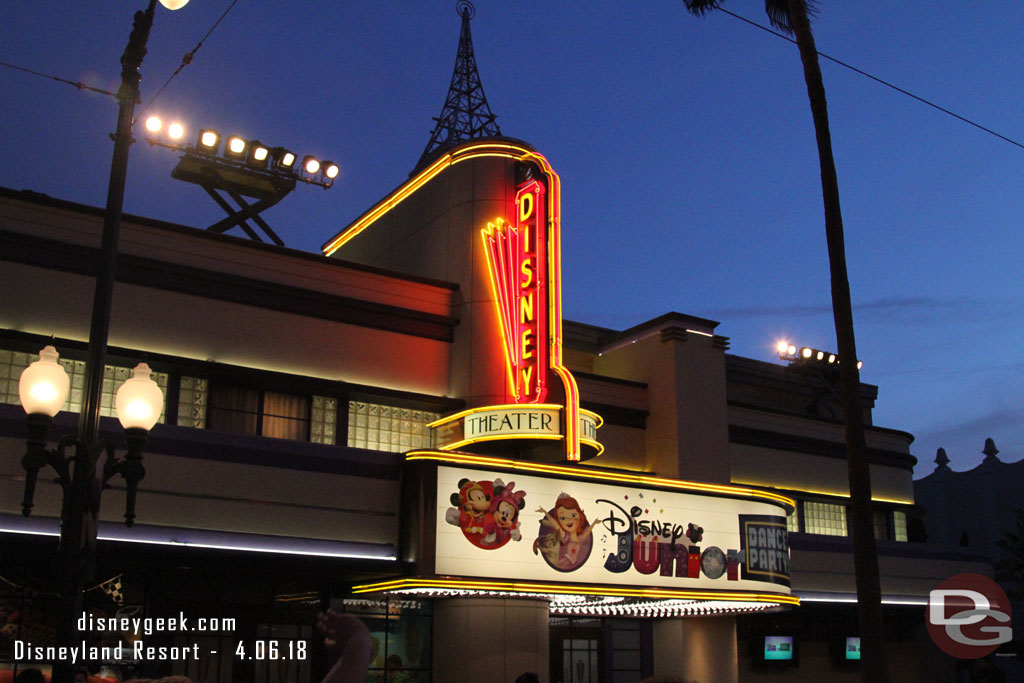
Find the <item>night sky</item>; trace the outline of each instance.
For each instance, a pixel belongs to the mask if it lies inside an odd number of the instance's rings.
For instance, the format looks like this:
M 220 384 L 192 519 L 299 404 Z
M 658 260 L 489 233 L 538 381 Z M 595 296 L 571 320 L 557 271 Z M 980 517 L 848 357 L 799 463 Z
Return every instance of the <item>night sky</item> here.
M 503 134 L 529 142 L 550 160 L 563 182 L 564 300 L 567 319 L 621 330 L 673 310 L 718 321 L 735 354 L 772 362 L 777 339 L 834 351 L 823 213 L 814 134 L 797 47 L 723 13 L 696 19 L 678 2 L 559 2 L 478 0 L 472 30 L 482 84 Z M 993 437 L 1005 462 L 1024 457 L 1024 239 L 1024 150 L 831 62 L 822 61 L 842 203 L 862 381 L 880 386 L 874 424 L 915 434 L 916 477 L 932 472 L 936 448 L 944 446 L 956 471 L 978 465 L 985 437 Z M 334 189 L 302 186 L 263 216 L 291 248 L 313 251 L 408 177 L 428 141 L 451 79 L 460 27 L 454 1 L 286 2 L 240 0 L 148 110 L 185 123 L 191 133 L 206 126 L 337 161 L 343 170 Z M 1024 3 L 823 1 L 813 25 L 819 50 L 1021 142 Z M 117 107 L 114 99 L 2 66 L 0 73 L 0 184 L 95 206 L 104 205 Z M 115 91 L 132 15 L 145 1 L 6 0 L 0 30 L 0 62 Z M 131 155 L 125 211 L 202 228 L 225 215 L 199 187 L 170 179 L 176 153 L 144 144 L 140 126 Z M 142 99 L 146 104 L 229 6 L 231 0 L 194 0 L 174 14 L 159 7 L 143 68 Z M 730 0 L 726 8 L 767 26 L 761 1 Z

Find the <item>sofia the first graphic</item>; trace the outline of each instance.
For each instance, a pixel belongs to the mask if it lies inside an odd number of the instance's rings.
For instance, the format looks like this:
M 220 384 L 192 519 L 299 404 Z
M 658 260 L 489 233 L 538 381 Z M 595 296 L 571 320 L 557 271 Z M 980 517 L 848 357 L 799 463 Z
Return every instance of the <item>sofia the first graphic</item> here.
M 459 491 L 450 495 L 453 507 L 446 510 L 445 521 L 461 529 L 465 537 L 475 546 L 488 550 L 500 548 L 511 540 L 520 541 L 522 537 L 518 515 L 525 506 L 525 491 L 516 491 L 514 482 L 504 483 L 501 479 L 474 481 L 464 477 L 458 483 Z
M 589 557 L 593 546 L 592 530 L 601 520 L 589 524 L 586 516 L 576 499 L 564 492 L 559 494 L 553 509 L 549 510 L 540 507 L 536 510 L 543 515 L 540 524 L 539 534 L 533 545 L 534 554 L 540 554 L 548 565 L 561 572 L 571 572 L 583 565 Z

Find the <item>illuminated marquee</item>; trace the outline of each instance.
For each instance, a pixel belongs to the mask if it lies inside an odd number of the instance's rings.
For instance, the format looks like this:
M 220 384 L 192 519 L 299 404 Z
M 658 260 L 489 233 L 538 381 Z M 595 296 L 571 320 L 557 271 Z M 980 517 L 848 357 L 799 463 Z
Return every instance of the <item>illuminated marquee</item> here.
M 499 314 L 512 396 L 516 403 L 543 403 L 547 398 L 548 344 L 548 279 L 546 251 L 543 247 L 548 243 L 544 185 L 533 179 L 517 190 L 515 202 L 515 225 L 500 218 L 489 224 L 482 232 L 489 268 Z
M 748 492 L 748 499 L 611 484 L 549 478 L 523 472 L 497 472 L 461 467 L 438 466 L 437 473 L 434 570 L 437 575 L 544 582 L 559 581 L 677 590 L 770 592 L 789 595 L 789 553 L 785 503 Z

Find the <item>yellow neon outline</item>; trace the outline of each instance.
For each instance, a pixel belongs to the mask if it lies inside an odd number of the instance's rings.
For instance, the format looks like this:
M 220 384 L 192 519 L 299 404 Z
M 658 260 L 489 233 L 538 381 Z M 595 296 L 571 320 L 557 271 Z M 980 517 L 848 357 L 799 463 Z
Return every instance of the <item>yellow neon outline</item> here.
M 850 499 L 849 493 L 829 492 L 818 490 L 795 487 L 781 487 L 789 490 L 798 491 L 802 494 L 807 494 L 824 496 L 845 499 Z M 871 501 L 910 506 L 915 505 L 914 500 L 887 498 L 872 495 Z M 781 488 L 774 484 L 764 484 L 753 481 L 741 481 L 736 483 L 755 486 L 762 486 L 766 488 Z
M 519 399 L 518 383 L 514 377 L 512 351 L 508 334 L 510 330 L 506 329 L 505 313 L 501 310 L 502 306 L 498 305 L 499 328 L 501 333 L 503 354 L 506 360 L 506 367 L 512 393 L 515 398 Z M 484 245 L 484 255 L 488 262 L 487 271 L 493 299 L 497 305 L 500 301 L 498 284 L 495 280 L 495 268 L 490 265 L 490 249 L 489 240 L 498 229 L 492 230 L 492 224 L 488 223 L 487 227 L 481 230 L 481 234 Z M 505 222 L 499 217 L 498 221 Z
M 426 425 L 429 428 L 434 428 L 473 414 L 495 410 L 509 410 L 513 409 L 518 410 L 531 409 L 562 410 L 561 404 L 542 403 L 540 404 L 498 404 L 487 406 L 483 406 L 467 409 L 439 419 Z
M 578 467 L 508 459 L 464 453 L 420 449 L 407 452 L 405 456 L 406 461 L 419 460 L 432 460 L 468 465 L 497 467 L 588 479 L 604 480 L 619 483 L 654 486 L 682 490 L 691 490 L 763 499 L 788 507 L 790 513 L 795 507 L 795 500 L 771 491 L 765 491 L 734 486 L 696 482 L 620 472 L 604 472 Z
M 329 256 L 388 212 L 410 196 L 421 187 L 448 167 L 457 163 L 475 158 L 486 157 L 517 158 L 530 153 L 528 149 L 519 145 L 495 142 L 481 142 L 446 153 L 432 164 L 390 194 L 322 248 L 323 254 Z
M 566 460 L 579 462 L 581 455 L 579 429 L 579 390 L 574 377 L 563 363 L 562 352 L 561 250 L 560 229 L 560 178 L 544 156 L 520 145 L 494 142 L 481 142 L 461 147 L 445 154 L 374 207 L 324 247 L 323 254 L 329 256 L 448 167 L 462 161 L 484 157 L 498 157 L 537 162 L 547 178 L 548 223 L 548 250 L 549 254 L 548 273 L 549 319 L 548 323 L 549 345 L 549 365 L 562 381 L 565 391 L 565 428 Z
M 656 599 L 677 599 L 741 601 L 800 605 L 800 598 L 796 595 L 734 591 L 694 590 L 659 588 L 630 588 L 626 587 L 584 584 L 579 585 L 553 584 L 518 581 L 468 580 L 443 579 L 404 578 L 396 580 L 353 586 L 352 593 L 357 594 L 396 591 L 424 588 L 459 590 L 501 591 L 531 594 L 585 595 Z
M 481 442 L 509 440 L 545 440 L 560 441 L 564 439 L 564 436 L 560 434 L 514 434 L 510 435 L 491 435 L 471 438 L 452 443 L 439 448 L 438 450 L 443 451 L 456 450 L 461 447 Z

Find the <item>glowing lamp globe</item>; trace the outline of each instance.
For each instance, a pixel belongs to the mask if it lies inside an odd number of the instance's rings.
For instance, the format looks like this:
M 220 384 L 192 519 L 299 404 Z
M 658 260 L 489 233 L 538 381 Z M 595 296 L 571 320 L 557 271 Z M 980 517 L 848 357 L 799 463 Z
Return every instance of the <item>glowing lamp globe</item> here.
M 57 362 L 59 355 L 53 345 L 48 345 L 39 352 L 40 358 L 22 372 L 19 383 L 19 397 L 24 410 L 29 414 L 43 414 L 53 417 L 60 411 L 67 399 L 70 383 L 67 373 Z
M 164 399 L 162 391 L 151 377 L 151 370 L 147 363 L 140 363 L 133 371 L 132 376 L 118 389 L 115 400 L 116 413 L 124 429 L 134 429 L 150 430 L 158 420 L 162 411 Z
M 169 10 L 177 10 L 183 7 L 187 4 L 189 0 L 160 0 L 160 4 Z

